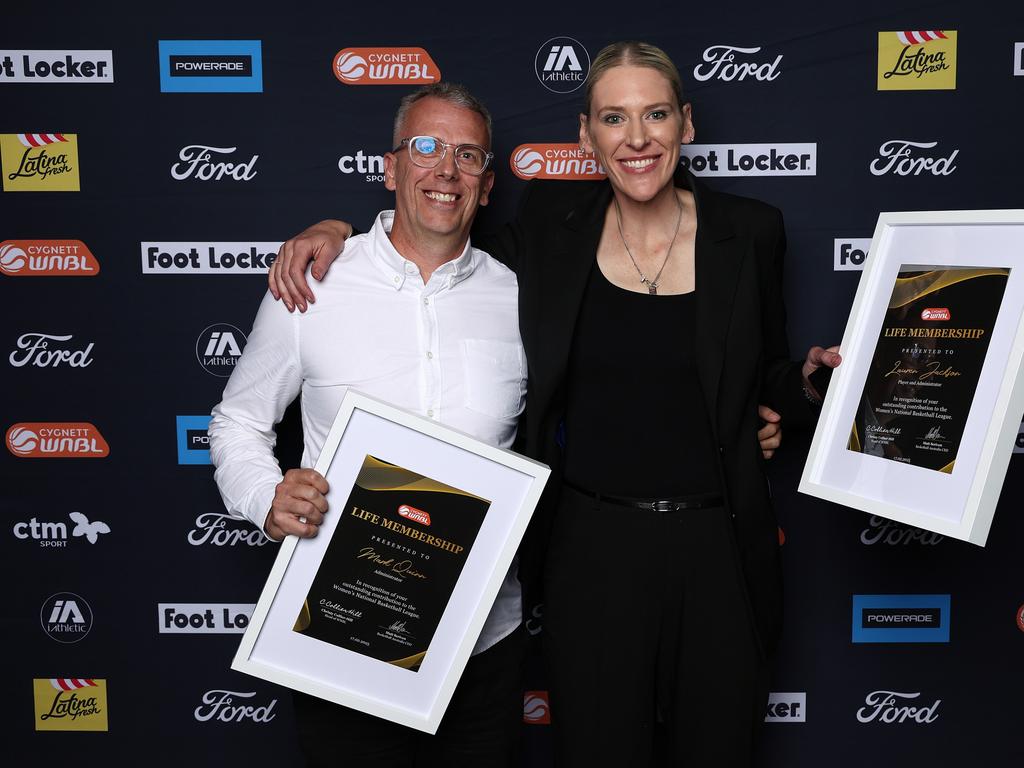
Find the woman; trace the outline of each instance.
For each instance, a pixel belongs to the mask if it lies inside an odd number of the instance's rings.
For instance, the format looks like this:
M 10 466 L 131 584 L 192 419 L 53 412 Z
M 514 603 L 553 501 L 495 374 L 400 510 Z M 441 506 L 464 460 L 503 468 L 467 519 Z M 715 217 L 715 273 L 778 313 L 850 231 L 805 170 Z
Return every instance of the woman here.
M 814 419 L 816 394 L 806 378 L 816 367 L 838 365 L 839 355 L 814 347 L 803 366 L 788 359 L 780 274 L 785 243 L 781 214 L 766 204 L 709 190 L 679 167 L 679 146 L 694 139 L 690 107 L 683 101 L 679 73 L 661 49 L 643 43 L 623 41 L 598 53 L 588 78 L 579 135 L 582 149 L 593 152 L 608 174 L 606 182 L 531 182 L 514 223 L 484 248 L 518 272 L 521 333 L 529 364 L 528 414 L 521 428 L 521 449 L 554 468 L 532 544 L 524 543 L 524 554 L 545 552 L 545 651 L 549 665 L 558 765 L 646 765 L 656 753 L 670 766 L 749 765 L 767 694 L 767 674 L 781 619 L 777 531 L 758 441 L 758 402 L 767 402 L 792 425 Z M 295 280 L 306 266 L 286 257 L 271 273 L 272 291 L 298 299 Z M 326 224 L 323 249 L 336 252 L 337 230 Z

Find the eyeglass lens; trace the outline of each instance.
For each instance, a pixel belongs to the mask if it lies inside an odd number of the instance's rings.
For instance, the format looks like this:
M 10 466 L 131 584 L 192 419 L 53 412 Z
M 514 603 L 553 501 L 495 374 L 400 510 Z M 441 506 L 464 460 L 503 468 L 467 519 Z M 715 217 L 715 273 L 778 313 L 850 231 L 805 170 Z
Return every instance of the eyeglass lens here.
M 412 138 L 409 142 L 412 158 L 416 164 L 426 167 L 434 167 L 440 162 L 445 153 L 446 147 L 451 147 L 438 139 L 428 136 L 418 136 Z M 460 169 L 472 174 L 480 174 L 484 169 L 487 162 L 487 154 L 483 149 L 474 145 L 463 144 L 452 147 L 455 152 L 455 161 Z

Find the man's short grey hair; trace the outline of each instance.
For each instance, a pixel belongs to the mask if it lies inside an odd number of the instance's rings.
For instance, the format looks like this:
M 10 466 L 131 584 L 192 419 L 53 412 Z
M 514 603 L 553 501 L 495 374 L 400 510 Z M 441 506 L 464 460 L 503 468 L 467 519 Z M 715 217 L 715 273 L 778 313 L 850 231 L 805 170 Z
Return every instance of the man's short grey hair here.
M 406 117 L 409 110 L 416 102 L 428 97 L 438 98 L 452 104 L 475 112 L 481 116 L 485 122 L 487 139 L 487 149 L 490 149 L 492 133 L 492 120 L 489 112 L 482 102 L 478 99 L 463 85 L 451 82 L 439 82 L 421 88 L 403 97 L 395 114 L 392 146 L 397 147 L 400 141 L 407 137 L 402 134 Z

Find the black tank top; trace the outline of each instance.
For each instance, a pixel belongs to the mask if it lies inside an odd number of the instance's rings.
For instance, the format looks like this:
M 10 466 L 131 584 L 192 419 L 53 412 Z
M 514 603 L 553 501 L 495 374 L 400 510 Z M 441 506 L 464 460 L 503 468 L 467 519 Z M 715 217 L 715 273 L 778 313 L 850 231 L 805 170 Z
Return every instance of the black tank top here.
M 610 283 L 595 262 L 589 278 L 568 361 L 568 398 L 565 422 L 565 479 L 574 485 L 599 493 L 639 498 L 665 498 L 719 491 L 715 451 L 695 364 L 695 293 L 659 296 L 625 290 Z

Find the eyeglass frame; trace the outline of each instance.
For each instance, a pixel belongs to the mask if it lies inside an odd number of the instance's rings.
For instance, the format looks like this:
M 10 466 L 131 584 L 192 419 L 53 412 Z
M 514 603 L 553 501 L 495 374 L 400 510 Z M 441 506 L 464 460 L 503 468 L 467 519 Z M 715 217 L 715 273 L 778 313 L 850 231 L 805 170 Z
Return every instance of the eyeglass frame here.
M 425 135 L 417 135 L 401 139 L 399 143 L 391 152 L 398 153 L 403 145 L 407 147 L 410 160 L 416 167 L 429 168 L 434 168 L 441 164 L 450 148 L 455 149 L 454 161 L 459 170 L 475 177 L 482 176 L 487 170 L 494 158 L 494 153 L 488 151 L 482 146 L 470 143 L 451 144 L 436 137 L 424 134 Z M 421 154 L 414 154 L 412 142 L 420 138 L 428 138 L 442 145 L 442 152 L 434 165 L 422 165 L 416 161 L 416 157 L 423 158 Z M 477 173 L 461 167 L 458 158 L 458 151 L 460 147 L 470 147 L 481 150 L 485 153 L 485 159 L 482 169 Z

